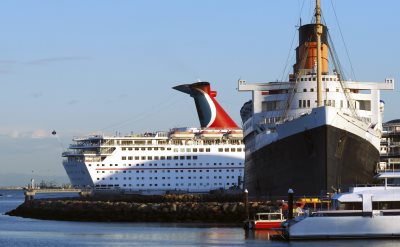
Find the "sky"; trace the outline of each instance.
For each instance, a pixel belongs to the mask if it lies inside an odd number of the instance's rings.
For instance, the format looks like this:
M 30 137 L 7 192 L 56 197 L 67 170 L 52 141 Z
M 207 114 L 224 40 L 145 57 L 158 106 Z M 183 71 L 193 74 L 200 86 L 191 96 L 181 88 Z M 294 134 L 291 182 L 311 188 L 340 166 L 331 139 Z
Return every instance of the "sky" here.
M 300 18 L 303 24 L 311 21 L 314 10 L 314 0 L 282 0 L 278 1 L 256 0 L 245 1 L 233 0 L 167 0 L 84 0 L 34 0 L 30 1 L 14 0 L 2 0 L 0 4 L 0 137 L 0 186 L 28 184 L 29 178 L 66 183 L 68 179 L 62 165 L 61 153 L 68 147 L 73 137 L 96 133 L 123 134 L 162 130 L 185 126 L 200 126 L 192 98 L 171 88 L 177 85 L 201 80 L 211 82 L 212 89 L 218 91 L 217 100 L 237 123 L 241 124 L 239 109 L 251 97 L 250 93 L 237 92 L 237 79 L 245 79 L 249 83 L 285 80 L 294 61 L 294 50 L 297 45 L 297 30 Z M 361 81 L 382 82 L 388 76 L 399 80 L 400 54 L 398 46 L 400 42 L 400 1 L 394 0 L 377 1 L 367 0 L 322 0 L 323 16 L 328 26 L 342 65 L 349 78 Z M 385 103 L 385 121 L 400 118 L 398 110 L 400 104 L 399 89 L 381 94 Z M 54 130 L 58 133 L 54 136 L 50 133 Z

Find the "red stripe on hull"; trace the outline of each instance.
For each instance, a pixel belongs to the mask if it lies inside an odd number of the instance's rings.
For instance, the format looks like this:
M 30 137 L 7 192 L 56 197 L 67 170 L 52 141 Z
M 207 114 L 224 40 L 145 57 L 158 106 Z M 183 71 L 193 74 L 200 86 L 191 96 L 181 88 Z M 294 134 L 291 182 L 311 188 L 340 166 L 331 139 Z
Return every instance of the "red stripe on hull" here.
M 256 231 L 258 229 L 264 229 L 279 228 L 281 227 L 281 223 L 283 222 L 255 222 L 255 227 Z

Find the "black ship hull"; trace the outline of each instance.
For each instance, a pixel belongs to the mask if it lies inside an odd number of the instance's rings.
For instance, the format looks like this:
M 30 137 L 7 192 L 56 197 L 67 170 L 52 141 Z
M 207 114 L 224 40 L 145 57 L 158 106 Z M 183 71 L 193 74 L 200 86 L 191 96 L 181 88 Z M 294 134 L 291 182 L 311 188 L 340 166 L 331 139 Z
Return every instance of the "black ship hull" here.
M 270 198 L 286 198 L 289 187 L 293 189 L 296 196 L 320 196 L 340 188 L 342 191 L 353 185 L 372 183 L 375 167 L 379 159 L 379 151 L 369 142 L 349 132 L 329 125 L 325 125 L 290 136 L 265 146 L 254 152 L 246 158 L 245 173 L 245 184 L 250 196 Z

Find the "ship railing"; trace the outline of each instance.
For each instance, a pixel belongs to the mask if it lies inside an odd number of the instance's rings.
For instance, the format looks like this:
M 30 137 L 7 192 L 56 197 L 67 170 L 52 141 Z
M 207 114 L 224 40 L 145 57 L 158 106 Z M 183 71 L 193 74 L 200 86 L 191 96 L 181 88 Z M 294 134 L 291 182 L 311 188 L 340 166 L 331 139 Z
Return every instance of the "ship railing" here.
M 99 144 L 89 144 L 86 143 L 82 144 L 71 144 L 70 143 L 69 148 L 73 149 L 86 148 L 100 147 L 99 146 L 101 145 Z

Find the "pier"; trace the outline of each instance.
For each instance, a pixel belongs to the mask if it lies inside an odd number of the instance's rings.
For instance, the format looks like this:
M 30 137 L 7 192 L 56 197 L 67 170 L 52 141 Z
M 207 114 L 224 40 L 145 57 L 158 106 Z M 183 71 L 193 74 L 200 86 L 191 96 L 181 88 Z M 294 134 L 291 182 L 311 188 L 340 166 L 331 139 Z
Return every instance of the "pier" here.
M 24 191 L 25 198 L 25 202 L 33 200 L 36 194 L 41 193 L 53 193 L 51 194 L 58 193 L 80 193 L 78 194 L 82 197 L 87 197 L 91 195 L 92 191 L 87 189 L 78 189 L 72 188 L 68 189 L 62 188 L 47 188 L 43 189 L 37 188 L 29 188 Z

